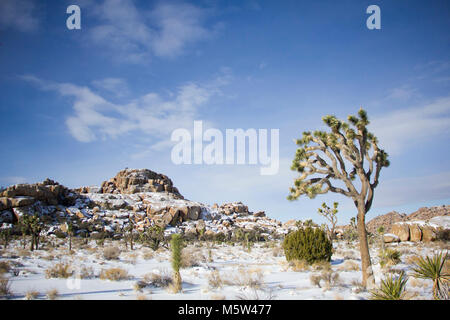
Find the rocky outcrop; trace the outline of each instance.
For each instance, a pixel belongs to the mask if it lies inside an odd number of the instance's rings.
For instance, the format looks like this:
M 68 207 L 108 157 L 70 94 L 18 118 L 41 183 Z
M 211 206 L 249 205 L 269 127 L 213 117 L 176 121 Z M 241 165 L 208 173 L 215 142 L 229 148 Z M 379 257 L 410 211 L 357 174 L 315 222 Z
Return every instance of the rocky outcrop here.
M 102 183 L 100 187 L 93 186 L 69 189 L 51 180 L 47 180 L 41 183 L 16 185 L 0 191 L 0 224 L 11 224 L 16 225 L 21 216 L 37 214 L 45 224 L 46 234 L 50 236 L 63 236 L 67 234 L 67 221 L 71 222 L 76 236 L 96 238 L 110 237 L 117 238 L 132 224 L 136 230 L 141 231 L 155 225 L 165 228 L 166 234 L 176 232 L 212 238 L 216 235 L 229 238 L 240 228 L 249 231 L 254 231 L 262 237 L 277 237 L 288 232 L 289 228 L 284 228 L 281 223 L 266 216 L 264 211 L 253 213 L 241 202 L 236 202 L 210 206 L 185 199 L 167 176 L 145 169 L 126 169 L 121 171 L 113 178 Z M 20 229 L 15 230 L 20 235 Z
M 131 194 L 147 192 L 165 192 L 170 193 L 181 199 L 183 198 L 176 187 L 174 187 L 172 181 L 165 175 L 157 173 L 147 169 L 126 169 L 121 171 L 113 178 L 102 183 L 99 191 L 100 193 L 125 194 Z
M 393 234 L 399 238 L 399 241 L 408 241 L 417 242 L 421 241 L 426 242 L 434 241 L 438 238 L 438 234 L 441 232 L 450 230 L 449 226 L 450 220 L 450 216 L 439 216 L 431 219 L 427 221 L 420 221 L 420 220 L 404 222 L 399 222 L 392 225 L 391 232 L 389 233 Z
M 366 225 L 368 232 L 375 234 L 380 226 L 384 227 L 385 232 L 390 232 L 393 225 L 398 222 L 426 221 L 427 221 L 435 217 L 444 216 L 450 216 L 450 205 L 441 205 L 443 206 L 427 207 L 423 207 L 412 213 L 408 215 L 403 213 L 399 213 L 395 211 L 382 215 L 376 217 L 370 220 Z
M 392 225 L 397 222 L 405 221 L 407 216 L 406 214 L 399 213 L 395 211 L 393 211 L 386 214 L 378 216 L 370 220 L 366 225 L 366 227 L 367 231 L 373 234 L 376 234 L 379 227 L 383 227 L 385 232 L 391 231 L 390 230 Z

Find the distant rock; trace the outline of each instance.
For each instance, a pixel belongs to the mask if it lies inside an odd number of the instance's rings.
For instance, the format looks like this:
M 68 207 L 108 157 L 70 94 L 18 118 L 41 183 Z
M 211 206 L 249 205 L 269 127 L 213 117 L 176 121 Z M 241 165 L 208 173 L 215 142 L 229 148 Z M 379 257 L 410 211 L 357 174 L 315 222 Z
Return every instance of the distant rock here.
M 157 173 L 148 169 L 126 169 L 121 171 L 113 178 L 102 183 L 99 192 L 102 193 L 111 193 L 132 194 L 146 192 L 165 192 L 170 193 L 183 200 L 183 197 L 175 186 L 174 188 L 172 181 L 165 175 Z

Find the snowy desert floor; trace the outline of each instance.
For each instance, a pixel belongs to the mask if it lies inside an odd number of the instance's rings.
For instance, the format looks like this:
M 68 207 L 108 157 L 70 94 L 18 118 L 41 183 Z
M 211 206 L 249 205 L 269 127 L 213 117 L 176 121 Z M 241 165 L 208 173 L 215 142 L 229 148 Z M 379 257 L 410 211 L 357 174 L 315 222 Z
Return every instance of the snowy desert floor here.
M 239 244 L 220 244 L 209 242 L 198 242 L 183 248 L 182 293 L 173 293 L 170 286 L 171 270 L 171 254 L 168 249 L 160 248 L 156 251 L 136 244 L 134 250 L 125 247 L 124 242 L 106 240 L 102 247 L 94 241 L 84 245 L 78 238 L 73 245 L 73 251 L 69 253 L 66 240 L 54 239 L 52 245 L 46 243 L 43 248 L 32 252 L 22 248 L 21 241 L 15 241 L 0 251 L 0 270 L 3 279 L 9 279 L 9 299 L 81 299 L 85 300 L 122 299 L 156 300 L 163 299 L 191 300 L 256 299 L 349 300 L 370 298 L 370 293 L 360 287 L 361 276 L 359 254 L 357 243 L 335 242 L 331 264 L 311 267 L 286 262 L 280 242 L 275 241 L 256 243 L 249 249 Z M 400 263 L 381 269 L 379 262 L 379 248 L 377 244 L 371 244 L 371 255 L 377 285 L 389 273 L 404 271 L 409 272 L 416 258 L 448 250 L 448 243 L 405 243 L 387 246 L 401 252 Z M 410 299 L 432 299 L 432 281 L 409 278 L 406 289 Z

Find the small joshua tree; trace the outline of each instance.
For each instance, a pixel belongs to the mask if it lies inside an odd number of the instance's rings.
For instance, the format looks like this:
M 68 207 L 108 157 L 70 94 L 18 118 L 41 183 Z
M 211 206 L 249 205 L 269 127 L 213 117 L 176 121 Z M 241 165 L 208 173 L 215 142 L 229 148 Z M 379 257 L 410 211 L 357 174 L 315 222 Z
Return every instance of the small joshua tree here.
M 327 232 L 330 240 L 333 240 L 335 237 L 335 230 L 337 222 L 337 215 L 338 211 L 337 209 L 338 205 L 338 201 L 333 203 L 333 208 L 328 207 L 325 202 L 323 204 L 322 202 L 322 207 L 318 209 L 318 214 L 326 218 L 331 225 L 330 229 L 327 225 Z
M 377 138 L 367 130 L 369 122 L 366 112 L 361 108 L 357 115 L 348 117 L 348 122 L 342 121 L 331 115 L 323 117 L 323 121 L 328 127 L 330 132 L 323 131 L 303 132 L 303 137 L 295 141 L 298 146 L 291 168 L 301 175 L 294 181 L 294 185 L 290 190 L 289 200 L 297 200 L 302 194 L 314 199 L 316 195 L 332 192 L 341 194 L 352 199 L 357 209 L 357 224 L 362 266 L 362 283 L 363 287 L 374 285 L 374 280 L 369 251 L 367 230 L 365 224 L 365 217 L 372 205 L 375 189 L 378 185 L 381 168 L 389 166 L 388 156 L 386 152 L 379 148 Z M 346 187 L 340 187 L 333 182 L 339 180 Z M 358 184 L 352 182 L 359 177 Z
M 181 256 L 183 243 L 182 244 L 182 239 L 180 234 L 173 234 L 171 240 L 172 262 L 172 267 L 174 272 L 173 281 L 174 288 L 174 292 L 180 292 L 182 288 L 182 281 L 180 273 L 180 269 L 182 260 Z
M 69 252 L 73 251 L 72 250 L 72 242 L 73 230 L 74 232 L 73 227 L 73 223 L 71 221 L 67 221 L 66 224 L 67 228 L 67 232 L 69 236 Z
M 125 230 L 128 234 L 128 236 L 130 243 L 130 249 L 133 250 L 133 239 L 134 223 L 132 219 L 130 217 L 128 224 L 125 229 Z M 126 243 L 126 240 L 125 241 Z

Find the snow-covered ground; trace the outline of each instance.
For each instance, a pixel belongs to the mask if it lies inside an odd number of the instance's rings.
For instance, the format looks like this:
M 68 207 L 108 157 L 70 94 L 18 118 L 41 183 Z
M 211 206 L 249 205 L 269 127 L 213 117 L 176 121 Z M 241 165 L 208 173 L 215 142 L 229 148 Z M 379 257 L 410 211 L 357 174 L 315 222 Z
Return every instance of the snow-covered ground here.
M 182 285 L 182 293 L 172 293 L 169 287 L 159 287 L 151 284 L 151 279 L 164 279 L 171 276 L 171 252 L 167 249 L 161 248 L 156 251 L 136 245 L 133 251 L 126 249 L 123 241 L 106 240 L 102 248 L 94 240 L 85 246 L 80 238 L 75 240 L 73 253 L 69 254 L 66 241 L 54 239 L 55 249 L 47 243 L 43 249 L 34 251 L 22 250 L 20 241 L 15 241 L 1 251 L 0 264 L 7 264 L 11 268 L 2 275 L 10 280 L 12 295 L 9 299 L 25 299 L 35 295 L 35 299 L 48 299 L 47 293 L 52 291 L 57 292 L 57 299 L 175 299 L 179 300 L 228 299 L 332 299 L 370 299 L 370 293 L 361 289 L 358 284 L 361 280 L 359 253 L 356 244 L 348 244 L 343 241 L 335 242 L 329 275 L 334 275 L 335 281 L 328 285 L 322 280 L 317 287 L 312 279 L 326 271 L 313 269 L 303 270 L 302 266 L 293 266 L 286 262 L 280 242 L 274 241 L 253 244 L 250 250 L 242 245 L 218 244 L 207 242 L 198 242 L 183 248 L 186 266 L 181 269 Z M 391 267 L 391 272 L 402 270 L 408 271 L 412 265 L 414 256 L 426 256 L 449 247 L 445 244 L 405 243 L 389 245 L 402 252 L 400 263 Z M 407 286 L 408 293 L 414 299 L 432 299 L 431 282 L 410 277 Z M 75 276 L 68 278 L 46 278 L 46 271 L 59 263 L 70 265 L 70 269 L 75 271 Z M 119 268 L 124 270 L 130 275 L 128 279 L 116 281 L 102 280 L 100 276 L 101 272 L 111 268 Z M 387 273 L 386 269 L 382 270 L 378 262 L 379 248 L 372 244 L 371 253 L 377 285 Z M 116 247 L 120 249 L 120 254 L 117 259 L 105 260 L 103 253 L 105 248 Z M 76 274 L 85 274 L 88 278 L 79 279 Z

